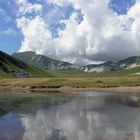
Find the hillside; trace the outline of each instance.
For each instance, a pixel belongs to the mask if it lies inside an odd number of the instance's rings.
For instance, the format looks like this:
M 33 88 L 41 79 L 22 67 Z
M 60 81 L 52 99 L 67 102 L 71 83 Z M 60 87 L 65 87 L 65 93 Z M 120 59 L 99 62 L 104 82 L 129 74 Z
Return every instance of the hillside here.
M 76 67 L 70 63 L 57 60 L 53 59 L 47 57 L 42 55 L 38 55 L 33 52 L 23 52 L 21 53 L 16 53 L 11 56 L 15 56 L 14 57 L 24 61 L 25 62 L 33 65 L 44 70 L 48 70 L 53 74 L 56 76 L 60 77 L 60 76 L 64 77 L 65 76 L 72 77 L 70 76 L 79 77 L 83 76 L 82 77 L 98 75 L 118 75 L 122 74 L 122 73 L 126 75 L 129 74 L 138 74 L 139 72 L 140 61 L 140 57 L 137 56 L 131 57 L 128 58 L 120 61 L 115 62 L 111 61 L 106 62 L 102 64 L 93 64 L 80 67 Z
M 43 77 L 41 76 L 49 77 L 52 75 L 47 72 L 35 67 L 29 65 L 25 63 L 20 60 L 16 59 L 1 51 L 0 52 L 0 77 Z
M 136 56 L 132 57 L 130 57 L 126 59 L 116 62 L 109 61 L 102 64 L 94 65 L 95 64 L 91 65 L 83 66 L 84 67 L 80 68 L 86 72 L 94 72 L 99 73 L 106 72 L 115 71 L 126 70 L 138 67 L 140 66 L 140 57 Z
M 53 59 L 50 58 L 42 55 L 39 55 L 33 52 L 23 52 L 19 53 L 14 53 L 12 56 L 25 62 L 33 65 L 44 70 L 57 70 L 66 69 L 74 67 L 71 63 L 61 61 Z
M 84 72 L 83 70 L 75 69 L 60 70 L 54 71 L 49 71 L 51 74 L 57 77 L 90 77 L 88 78 L 93 77 L 110 77 L 114 76 L 112 77 L 125 76 L 139 76 L 140 74 L 140 66 L 137 67 L 129 69 L 125 69 L 114 71 L 109 71 L 97 73 L 98 72 Z

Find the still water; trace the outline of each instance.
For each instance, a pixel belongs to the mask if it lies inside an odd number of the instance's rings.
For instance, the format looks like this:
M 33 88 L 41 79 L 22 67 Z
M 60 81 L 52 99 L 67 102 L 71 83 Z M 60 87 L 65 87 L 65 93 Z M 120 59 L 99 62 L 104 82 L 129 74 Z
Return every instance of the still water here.
M 30 97 L 26 94 L 22 93 L 19 94 L 3 92 L 0 96 L 0 140 L 140 140 L 140 94 L 106 93 L 81 93 L 69 94 L 66 96 L 62 94 L 49 93 L 49 95 L 44 94 L 38 95 L 36 95 L 40 93 L 29 93 Z

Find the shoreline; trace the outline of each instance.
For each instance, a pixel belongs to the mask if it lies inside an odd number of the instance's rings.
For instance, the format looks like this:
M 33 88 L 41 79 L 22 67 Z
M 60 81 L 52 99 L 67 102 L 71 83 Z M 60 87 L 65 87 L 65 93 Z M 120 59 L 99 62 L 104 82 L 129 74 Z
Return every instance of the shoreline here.
M 136 86 L 138 87 L 114 87 L 102 88 L 98 87 L 86 88 L 75 88 L 65 87 L 57 89 L 43 89 L 39 88 L 35 89 L 29 89 L 33 91 L 34 91 L 38 92 L 36 91 L 43 91 L 43 92 L 47 91 L 45 92 L 49 91 L 47 92 L 52 91 L 67 92 L 111 92 L 126 93 L 131 93 L 129 92 L 134 93 L 140 93 L 140 86 Z
M 140 76 L 138 77 L 101 77 L 81 78 L 22 78 L 4 79 L 0 79 L 0 90 L 17 90 L 39 92 L 63 92 L 117 92 L 122 93 L 120 92 L 127 93 L 131 92 L 136 93 L 140 93 Z
M 75 88 L 69 87 L 53 88 L 38 88 L 32 89 L 29 87 L 23 87 L 25 88 L 21 87 L 0 87 L 0 91 L 7 90 L 21 91 L 25 91 L 40 92 L 112 92 L 113 94 L 113 92 L 117 93 L 115 92 L 122 93 L 140 93 L 140 86 L 124 86 L 120 87 L 104 87 L 106 88 L 99 87 L 83 88 Z

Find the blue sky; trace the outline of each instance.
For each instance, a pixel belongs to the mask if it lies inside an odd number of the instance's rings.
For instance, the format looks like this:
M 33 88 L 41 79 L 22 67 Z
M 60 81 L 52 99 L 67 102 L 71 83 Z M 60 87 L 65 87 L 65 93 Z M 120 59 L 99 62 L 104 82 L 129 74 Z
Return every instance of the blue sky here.
M 18 51 L 21 45 L 22 39 L 23 41 L 23 35 L 19 28 L 18 30 L 16 23 L 18 6 L 15 1 L 17 0 L 0 0 L 0 50 L 1 50 L 10 54 L 15 52 Z M 61 7 L 57 5 L 49 4 L 50 3 L 46 4 L 45 5 L 43 1 L 35 0 L 29 0 L 29 2 L 33 4 L 38 3 L 43 5 L 43 11 L 42 15 L 45 19 L 46 17 L 46 22 L 48 23 L 49 29 L 51 32 L 54 38 L 57 38 L 58 36 L 58 28 L 63 29 L 65 28 L 65 24 L 61 23 L 62 24 L 59 23 L 60 19 L 68 19 L 70 16 L 75 10 L 72 5 L 68 5 L 64 7 Z M 110 8 L 119 15 L 121 15 L 126 14 L 128 10 L 131 6 L 135 4 L 135 0 L 111 0 L 108 6 Z M 77 10 L 78 18 L 77 18 L 79 25 L 82 20 L 83 20 L 83 16 L 80 10 Z M 51 16 L 48 14 L 52 12 L 52 11 L 55 13 L 50 15 L 52 16 L 48 18 L 48 16 Z M 25 15 L 33 17 L 34 16 L 32 12 L 32 15 Z
M 127 14 L 128 9 L 133 5 L 134 5 L 136 1 L 134 0 L 111 0 L 109 6 L 111 8 L 116 12 L 119 14 Z

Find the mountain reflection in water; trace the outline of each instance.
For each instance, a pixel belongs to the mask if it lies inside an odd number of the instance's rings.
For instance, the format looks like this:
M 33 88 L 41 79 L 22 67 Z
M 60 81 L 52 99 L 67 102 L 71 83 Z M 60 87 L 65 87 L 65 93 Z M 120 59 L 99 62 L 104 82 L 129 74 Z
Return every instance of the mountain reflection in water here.
M 16 108 L 10 108 L 6 113 L 1 116 L 0 121 L 0 140 L 139 140 L 140 136 L 140 95 L 130 94 L 121 94 L 93 93 L 87 94 L 82 93 L 81 96 L 75 97 L 64 97 L 66 96 L 58 97 L 52 96 L 41 98 L 24 99 L 17 103 L 16 104 Z M 2 110 L 2 103 L 6 103 L 0 99 L 0 110 Z M 11 101 L 9 106 L 12 106 Z M 7 101 L 6 99 L 3 100 Z

